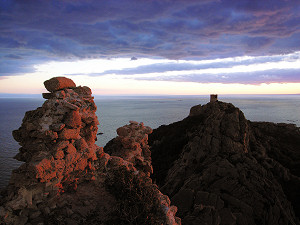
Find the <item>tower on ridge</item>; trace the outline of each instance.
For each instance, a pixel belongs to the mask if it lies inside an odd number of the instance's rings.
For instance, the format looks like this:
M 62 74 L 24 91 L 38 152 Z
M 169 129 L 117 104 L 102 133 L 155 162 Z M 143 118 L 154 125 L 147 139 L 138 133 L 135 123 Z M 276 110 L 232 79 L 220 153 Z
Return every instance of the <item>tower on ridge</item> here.
M 211 94 L 210 97 L 210 102 L 214 102 L 218 101 L 218 95 L 216 94 Z

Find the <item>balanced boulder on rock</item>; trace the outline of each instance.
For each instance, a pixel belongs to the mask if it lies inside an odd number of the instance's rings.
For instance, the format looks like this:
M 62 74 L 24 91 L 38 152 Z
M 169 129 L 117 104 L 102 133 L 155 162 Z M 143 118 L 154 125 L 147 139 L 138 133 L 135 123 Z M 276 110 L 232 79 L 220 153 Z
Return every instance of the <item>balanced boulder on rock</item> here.
M 49 92 L 53 92 L 67 88 L 75 88 L 76 86 L 76 85 L 71 79 L 64 77 L 54 77 L 50 79 L 45 81 L 44 83 L 45 87 Z

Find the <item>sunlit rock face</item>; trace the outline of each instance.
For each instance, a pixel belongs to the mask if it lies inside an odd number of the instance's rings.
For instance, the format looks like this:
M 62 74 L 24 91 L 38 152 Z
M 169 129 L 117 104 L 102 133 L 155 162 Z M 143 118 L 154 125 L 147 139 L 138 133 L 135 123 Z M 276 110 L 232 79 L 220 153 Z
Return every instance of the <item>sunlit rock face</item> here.
M 18 130 L 13 131 L 14 138 L 22 146 L 15 158 L 26 163 L 13 171 L 9 185 L 2 193 L 0 212 L 0 223 L 7 224 L 134 224 L 181 224 L 180 219 L 175 216 L 177 210 L 176 206 L 171 206 L 169 198 L 161 193 L 149 177 L 152 172 L 151 155 L 147 141 L 148 135 L 152 130 L 141 123 L 133 122 L 118 129 L 118 135 L 114 149 L 110 148 L 113 156 L 106 153 L 99 147 L 95 143 L 99 123 L 95 113 L 97 108 L 94 102 L 90 88 L 78 86 L 70 79 L 62 77 L 56 77 L 44 82 L 45 86 L 49 93 L 42 94 L 46 100 L 43 105 L 35 110 L 26 112 L 22 125 Z
M 154 173 L 152 177 L 158 184 L 161 191 L 169 196 L 171 200 L 178 208 L 178 215 L 182 220 L 182 224 L 207 224 L 212 225 L 223 224 L 242 225 L 269 224 L 299 224 L 299 197 L 300 184 L 299 171 L 300 154 L 299 150 L 300 142 L 300 131 L 295 125 L 264 123 L 256 123 L 248 121 L 240 110 L 229 103 L 214 101 L 202 106 L 200 105 L 192 107 L 189 116 L 183 120 L 154 130 L 149 136 L 149 143 L 151 148 Z
M 65 185 L 68 189 L 72 185 L 76 188 L 76 183 L 81 182 L 80 179 L 87 180 L 93 179 L 94 163 L 98 155 L 102 153 L 102 149 L 95 145 L 95 141 L 99 123 L 95 114 L 97 108 L 91 95 L 91 90 L 87 87 L 76 87 L 73 81 L 66 78 L 58 77 L 60 78 L 53 78 L 45 82 L 47 89 L 53 91 L 46 94 L 48 98 L 41 107 L 35 110 L 26 112 L 22 125 L 18 130 L 13 131 L 14 138 L 20 143 L 21 147 L 16 159 L 26 162 L 28 169 L 30 178 L 35 177 L 40 183 L 50 183 L 47 185 L 53 185 L 63 191 Z M 14 185 L 23 184 L 23 180 L 28 178 L 22 175 L 22 179 L 13 179 Z
M 138 123 L 135 121 L 130 121 L 130 124 L 119 128 L 117 130 L 118 137 L 110 141 L 105 147 L 105 152 L 109 153 L 112 156 L 118 156 L 133 164 L 139 171 L 144 173 L 148 176 L 153 173 L 153 169 L 151 163 L 151 153 L 148 144 L 148 134 L 152 133 L 152 129 L 146 126 L 142 123 Z

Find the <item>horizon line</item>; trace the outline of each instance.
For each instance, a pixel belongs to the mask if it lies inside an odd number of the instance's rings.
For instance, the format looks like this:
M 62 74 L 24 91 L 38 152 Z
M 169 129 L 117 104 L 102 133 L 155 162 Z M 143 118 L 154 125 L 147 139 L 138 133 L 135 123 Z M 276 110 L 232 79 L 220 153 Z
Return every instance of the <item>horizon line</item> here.
M 196 97 L 200 96 L 203 97 L 208 96 L 208 98 L 211 94 L 215 94 L 217 93 L 212 93 L 210 94 L 161 94 L 118 94 L 112 95 L 102 94 L 104 95 L 98 94 L 92 94 L 92 96 L 97 97 L 115 97 L 113 98 L 119 97 L 123 97 L 121 98 L 128 97 Z M 42 94 L 38 94 L 18 93 L 0 93 L 0 98 L 43 98 Z M 290 94 L 261 94 L 257 93 L 259 94 L 216 94 L 219 96 L 217 97 L 224 96 L 280 96 L 284 95 L 288 96 L 295 95 L 300 95 L 300 93 Z

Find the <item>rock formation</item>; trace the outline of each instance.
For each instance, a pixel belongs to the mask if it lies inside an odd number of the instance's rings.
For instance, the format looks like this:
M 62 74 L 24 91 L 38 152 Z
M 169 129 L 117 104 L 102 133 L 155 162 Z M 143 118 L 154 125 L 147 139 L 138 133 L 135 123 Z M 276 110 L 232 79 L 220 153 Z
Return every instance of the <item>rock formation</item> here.
M 98 120 L 95 114 L 96 106 L 91 95 L 91 90 L 87 87 L 77 87 L 72 80 L 62 77 L 56 77 L 44 82 L 45 86 L 49 93 L 44 93 L 43 97 L 47 99 L 43 105 L 35 110 L 26 112 L 21 127 L 13 132 L 14 138 L 20 143 L 21 147 L 15 159 L 25 162 L 19 168 L 13 171 L 8 187 L 1 193 L 3 197 L 0 202 L 0 224 L 97 224 L 181 224 L 180 219 L 175 216 L 177 210 L 176 206 L 171 206 L 169 198 L 161 193 L 156 185 L 152 183 L 150 176 L 152 172 L 151 155 L 147 144 L 148 134 L 152 132 L 151 128 L 133 121 L 117 130 L 119 136 L 112 141 L 112 145 L 108 149 L 112 156 L 106 153 L 95 144 Z
M 244 225 L 265 224 L 276 225 L 299 224 L 300 210 L 300 130 L 295 125 L 248 121 L 240 110 L 231 104 L 221 102 L 216 99 L 203 106 L 199 105 L 192 107 L 189 116 L 183 120 L 169 125 L 164 125 L 153 131 L 142 123 L 131 121 L 126 125 L 117 129 L 118 136 L 110 141 L 103 149 L 95 145 L 98 121 L 95 113 L 97 109 L 88 87 L 77 87 L 72 80 L 62 77 L 56 77 L 44 82 L 49 93 L 43 93 L 43 97 L 48 100 L 41 107 L 26 113 L 21 127 L 12 134 L 21 146 L 15 158 L 25 163 L 13 171 L 9 185 L 1 194 L 0 207 L 0 224 L 34 225 L 39 224 L 162 224 L 177 225 L 181 224 L 181 219 L 175 216 L 178 207 L 178 215 L 182 218 L 182 224 L 231 225 Z M 169 196 L 175 206 L 171 206 Z
M 139 171 L 145 173 L 148 177 L 153 173 L 153 169 L 151 163 L 151 153 L 149 149 L 148 142 L 148 134 L 152 133 L 152 129 L 149 127 L 145 127 L 143 123 L 138 123 L 135 121 L 130 121 L 130 125 L 126 125 L 117 129 L 118 137 L 110 141 L 105 147 L 105 151 L 112 156 L 117 156 L 122 158 L 129 162 L 133 163 L 134 167 L 138 169 Z
M 153 131 L 149 136 L 149 143 L 151 148 L 154 173 L 152 177 L 159 186 L 161 191 L 169 196 L 171 200 L 178 208 L 178 215 L 182 220 L 182 224 L 205 224 L 209 225 L 226 224 L 248 225 L 261 224 L 299 224 L 300 208 L 300 150 L 300 131 L 295 125 L 251 122 L 246 120 L 242 112 L 231 104 L 215 101 L 203 106 L 199 105 L 191 108 L 190 116 L 183 120 L 169 125 L 164 125 Z

